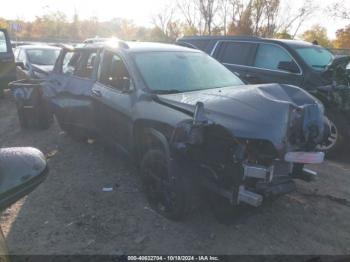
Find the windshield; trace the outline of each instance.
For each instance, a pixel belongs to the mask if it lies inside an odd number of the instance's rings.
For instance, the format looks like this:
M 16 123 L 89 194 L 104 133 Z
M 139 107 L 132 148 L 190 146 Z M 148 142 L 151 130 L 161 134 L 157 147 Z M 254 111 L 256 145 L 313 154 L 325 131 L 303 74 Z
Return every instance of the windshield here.
M 318 46 L 309 46 L 305 47 L 298 47 L 294 48 L 306 63 L 314 69 L 318 71 L 322 71 L 332 62 L 333 58 L 334 58 L 332 53 L 326 49 L 322 47 Z
M 60 50 L 58 49 L 30 49 L 26 51 L 27 53 L 28 59 L 30 63 L 38 65 L 54 65 L 59 54 Z
M 139 53 L 135 55 L 135 62 L 141 74 L 149 89 L 157 93 L 186 92 L 190 91 L 201 90 L 231 86 L 243 85 L 242 81 L 222 65 L 218 62 L 206 54 L 194 52 L 152 52 L 150 53 Z

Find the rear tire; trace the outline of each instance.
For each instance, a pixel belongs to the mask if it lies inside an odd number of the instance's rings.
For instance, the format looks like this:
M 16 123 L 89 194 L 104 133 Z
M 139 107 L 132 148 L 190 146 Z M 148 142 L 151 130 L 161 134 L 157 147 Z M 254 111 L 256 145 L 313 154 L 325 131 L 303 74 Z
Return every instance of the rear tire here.
M 185 172 L 183 172 L 181 164 L 175 160 L 168 161 L 167 157 L 164 151 L 160 149 L 150 149 L 143 156 L 140 167 L 140 174 L 143 185 L 143 188 L 148 201 L 153 209 L 165 217 L 172 220 L 177 221 L 183 220 L 188 214 L 192 203 L 191 198 L 190 182 Z

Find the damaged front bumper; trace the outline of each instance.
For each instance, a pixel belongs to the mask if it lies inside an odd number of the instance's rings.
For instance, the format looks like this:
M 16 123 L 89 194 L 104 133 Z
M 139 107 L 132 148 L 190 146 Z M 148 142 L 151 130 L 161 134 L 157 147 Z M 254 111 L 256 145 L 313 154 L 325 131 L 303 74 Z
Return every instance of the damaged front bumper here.
M 314 181 L 317 177 L 317 173 L 304 167 L 304 164 L 318 164 L 323 162 L 324 158 L 324 153 L 318 152 L 313 153 L 305 152 L 291 152 L 286 154 L 286 160 L 290 161 L 274 161 L 273 165 L 268 167 L 260 165 L 248 164 L 243 164 L 243 179 L 237 190 L 233 190 L 232 192 L 223 192 L 221 188 L 216 190 L 219 194 L 229 199 L 233 205 L 238 205 L 243 203 L 255 207 L 260 207 L 265 199 L 272 199 L 292 192 L 296 190 L 294 179 L 300 179 L 309 182 Z

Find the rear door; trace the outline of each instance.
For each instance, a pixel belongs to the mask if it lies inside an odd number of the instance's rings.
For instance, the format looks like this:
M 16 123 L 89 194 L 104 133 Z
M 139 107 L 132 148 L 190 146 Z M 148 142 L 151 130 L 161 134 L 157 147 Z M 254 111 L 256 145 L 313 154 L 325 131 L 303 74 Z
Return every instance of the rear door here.
M 14 57 L 10 41 L 6 30 L 4 29 L 0 29 L 0 97 L 2 94 L 2 90 L 7 87 L 8 83 L 15 80 L 16 79 L 16 75 Z
M 221 41 L 217 43 L 215 50 L 212 52 L 212 56 L 222 63 L 230 70 L 242 79 L 244 81 L 249 82 L 253 79 L 250 79 L 251 66 L 253 63 L 256 51 L 258 45 L 256 43 L 252 43 L 244 41 Z
M 51 86 L 52 96 L 51 102 L 53 105 L 54 111 L 60 123 L 69 127 L 74 127 L 88 131 L 94 130 L 94 121 L 92 108 L 91 91 L 95 81 L 94 76 L 94 66 L 97 50 L 89 49 L 79 49 L 81 50 L 67 51 L 61 55 L 53 73 L 49 74 L 49 85 Z
M 302 69 L 297 63 L 292 56 L 286 49 L 279 45 L 270 43 L 259 43 L 254 60 L 247 77 L 246 78 L 248 82 L 256 84 L 265 83 L 275 83 L 296 85 L 298 86 L 302 85 L 303 81 Z M 292 72 L 286 70 L 280 69 L 280 63 L 294 63 L 297 69 L 298 68 L 297 72 L 292 73 Z

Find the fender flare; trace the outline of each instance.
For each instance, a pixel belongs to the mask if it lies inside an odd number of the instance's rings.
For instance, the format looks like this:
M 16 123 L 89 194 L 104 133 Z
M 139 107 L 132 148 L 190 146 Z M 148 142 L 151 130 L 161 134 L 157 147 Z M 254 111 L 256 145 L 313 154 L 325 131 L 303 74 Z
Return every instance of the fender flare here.
M 167 138 L 159 131 L 153 128 L 146 128 L 145 130 L 145 134 L 148 135 L 149 135 L 154 138 L 154 139 L 160 143 L 166 154 L 168 161 L 170 158 L 170 147 Z

